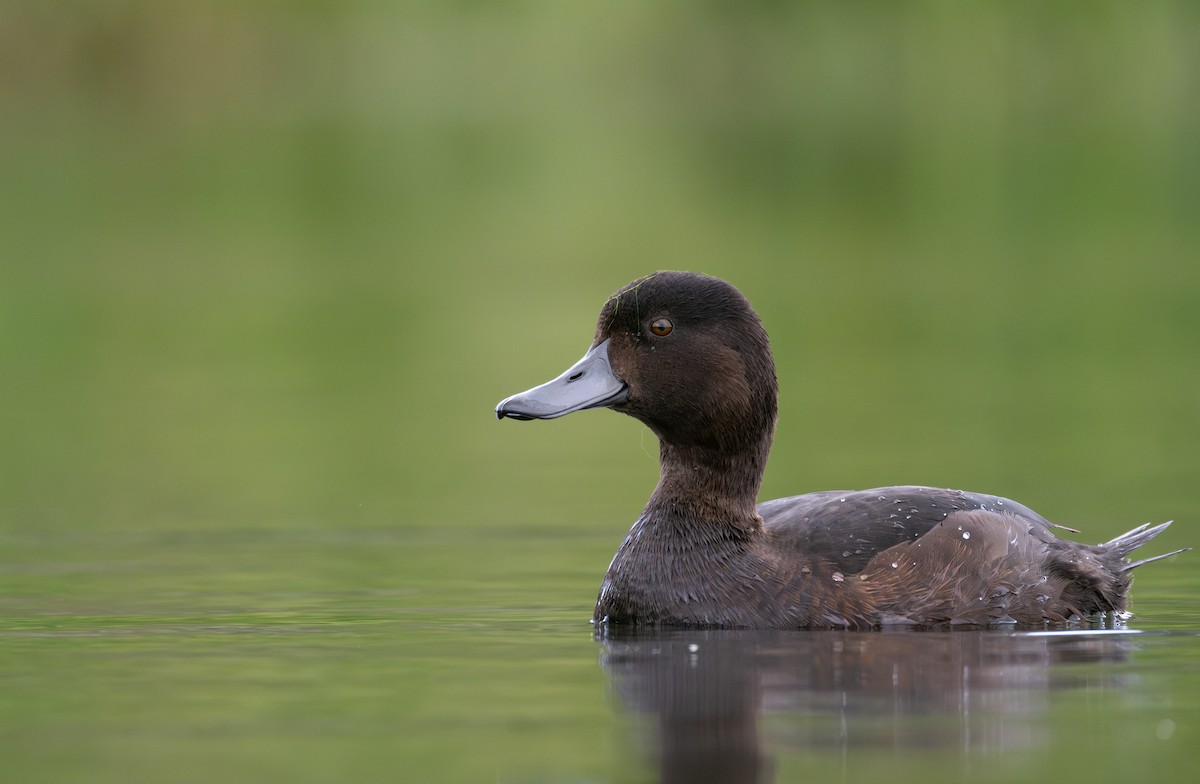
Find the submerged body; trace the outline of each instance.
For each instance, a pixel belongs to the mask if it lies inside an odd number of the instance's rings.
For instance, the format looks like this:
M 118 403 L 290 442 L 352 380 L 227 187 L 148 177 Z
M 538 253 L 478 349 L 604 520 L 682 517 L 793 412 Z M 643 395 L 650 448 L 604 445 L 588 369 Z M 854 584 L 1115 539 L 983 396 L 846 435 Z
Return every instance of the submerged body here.
M 595 622 L 757 628 L 870 628 L 894 624 L 1047 624 L 1103 613 L 1126 611 L 1131 569 L 1156 558 L 1130 563 L 1125 557 L 1169 525 L 1143 526 L 1104 544 L 1089 546 L 1055 537 L 1052 523 L 1020 504 L 994 496 L 910 485 L 851 492 L 821 492 L 755 504 L 776 421 L 777 385 L 768 339 L 756 314 L 739 292 L 724 281 L 690 273 L 657 273 L 629 284 L 611 297 L 602 309 L 593 346 L 582 360 L 557 379 L 500 402 L 498 417 L 550 419 L 587 408 L 607 407 L 640 418 L 660 439 L 660 480 L 645 509 L 615 555 L 601 586 L 594 615 Z

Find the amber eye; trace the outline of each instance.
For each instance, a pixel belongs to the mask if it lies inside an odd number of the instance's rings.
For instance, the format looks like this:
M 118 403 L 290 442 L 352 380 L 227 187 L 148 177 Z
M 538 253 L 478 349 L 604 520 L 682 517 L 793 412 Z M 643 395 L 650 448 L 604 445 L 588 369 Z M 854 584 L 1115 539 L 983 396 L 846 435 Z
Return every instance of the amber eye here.
M 673 329 L 673 325 L 671 321 L 665 318 L 660 318 L 651 323 L 650 330 L 655 336 L 663 337 L 669 335 Z

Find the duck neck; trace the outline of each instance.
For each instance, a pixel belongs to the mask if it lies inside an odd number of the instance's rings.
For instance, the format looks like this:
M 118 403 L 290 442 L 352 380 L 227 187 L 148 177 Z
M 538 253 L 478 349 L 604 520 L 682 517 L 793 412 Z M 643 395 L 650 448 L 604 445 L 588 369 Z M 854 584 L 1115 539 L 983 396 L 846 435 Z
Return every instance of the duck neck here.
M 760 443 L 736 452 L 693 446 L 683 447 L 660 441 L 660 476 L 658 484 L 647 505 L 642 518 L 649 522 L 685 522 L 693 526 L 711 526 L 723 529 L 726 535 L 755 535 L 761 533 L 762 522 L 756 511 L 756 501 L 770 445 L 769 433 Z

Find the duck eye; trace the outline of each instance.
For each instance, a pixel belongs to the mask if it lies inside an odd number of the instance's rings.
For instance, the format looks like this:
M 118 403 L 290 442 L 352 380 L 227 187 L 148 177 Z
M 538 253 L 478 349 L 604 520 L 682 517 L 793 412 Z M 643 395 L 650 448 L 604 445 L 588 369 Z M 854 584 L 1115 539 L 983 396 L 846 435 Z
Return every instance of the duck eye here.
M 670 334 L 673 329 L 673 325 L 671 321 L 665 318 L 660 318 L 651 323 L 650 327 L 650 331 L 656 336 L 662 337 Z

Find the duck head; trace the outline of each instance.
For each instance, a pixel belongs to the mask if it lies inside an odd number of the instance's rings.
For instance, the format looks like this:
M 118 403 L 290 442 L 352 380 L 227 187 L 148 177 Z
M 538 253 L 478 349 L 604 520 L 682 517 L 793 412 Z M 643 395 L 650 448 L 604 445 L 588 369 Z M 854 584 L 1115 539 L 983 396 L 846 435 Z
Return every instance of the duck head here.
M 664 449 L 720 456 L 756 453 L 760 470 L 773 435 L 777 411 L 777 380 L 767 335 L 757 314 L 739 291 L 723 280 L 688 272 L 657 272 L 629 283 L 610 297 L 600 312 L 593 344 L 585 356 L 553 380 L 505 399 L 496 408 L 498 418 L 551 419 L 589 408 L 610 408 L 641 420 L 658 436 Z

